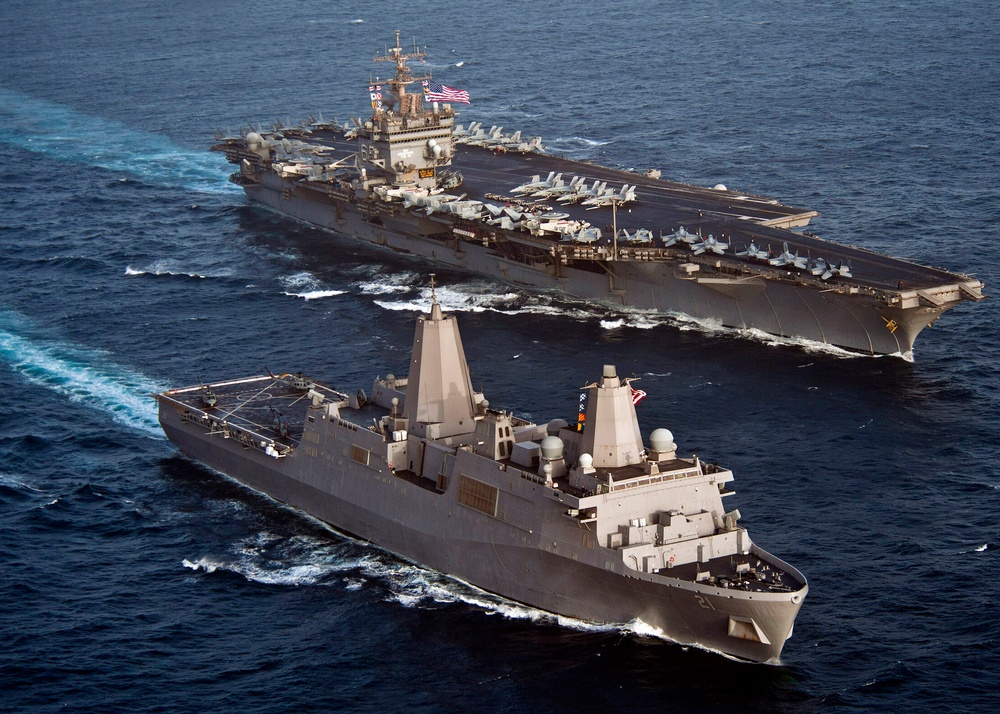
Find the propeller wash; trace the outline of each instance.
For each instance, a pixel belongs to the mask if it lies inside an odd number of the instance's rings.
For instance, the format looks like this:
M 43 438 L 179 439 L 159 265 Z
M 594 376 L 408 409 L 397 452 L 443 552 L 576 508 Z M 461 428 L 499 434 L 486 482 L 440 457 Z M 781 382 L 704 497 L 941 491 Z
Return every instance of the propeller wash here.
M 441 98 L 467 103 L 469 94 L 434 83 L 429 76 L 414 76 L 407 62 L 426 57 L 418 48 L 404 53 L 396 33 L 396 45 L 373 60 L 394 66 L 394 76 L 371 87 L 371 117 L 352 119 L 348 127 L 320 116 L 300 125 L 278 121 L 272 129 L 248 128 L 238 133 L 218 134 L 215 147 L 240 169 L 230 177 L 253 200 L 295 218 L 370 242 L 522 286 L 556 290 L 602 304 L 684 314 L 739 329 L 754 329 L 779 336 L 803 338 L 869 354 L 910 354 L 918 333 L 963 300 L 983 300 L 982 281 L 790 230 L 808 225 L 818 212 L 785 206 L 772 199 L 730 191 L 722 185 L 706 189 L 659 179 L 659 171 L 636 174 L 545 154 L 541 139 L 478 124 L 455 125 L 456 110 Z

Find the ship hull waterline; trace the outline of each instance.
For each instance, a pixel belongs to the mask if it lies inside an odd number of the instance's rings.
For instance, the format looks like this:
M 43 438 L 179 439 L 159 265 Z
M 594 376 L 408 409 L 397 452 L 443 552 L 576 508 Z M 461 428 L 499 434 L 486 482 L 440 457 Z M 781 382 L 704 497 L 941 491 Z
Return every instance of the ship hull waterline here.
M 685 275 L 671 263 L 618 261 L 613 264 L 614 276 L 561 265 L 557 275 L 551 266 L 534 266 L 497 256 L 489 248 L 469 241 L 446 242 L 422 236 L 421 218 L 406 213 L 382 218 L 380 226 L 359 213 L 353 204 L 330 205 L 335 199 L 322 201 L 275 176 L 266 176 L 264 181 L 277 186 L 249 185 L 244 187 L 250 200 L 284 214 L 336 233 L 519 286 L 555 291 L 615 308 L 627 308 L 680 314 L 736 330 L 755 330 L 775 336 L 802 339 L 865 354 L 910 356 L 917 335 L 958 302 L 904 309 L 883 305 L 862 295 L 847 295 L 833 291 L 820 291 L 794 284 L 760 279 L 722 280 Z

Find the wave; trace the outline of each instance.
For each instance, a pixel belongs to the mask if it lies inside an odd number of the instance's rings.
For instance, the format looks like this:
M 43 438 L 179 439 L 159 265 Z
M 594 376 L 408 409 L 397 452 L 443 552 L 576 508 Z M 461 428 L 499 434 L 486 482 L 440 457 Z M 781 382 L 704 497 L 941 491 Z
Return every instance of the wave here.
M 412 272 L 410 273 L 396 274 L 391 276 L 362 281 L 354 285 L 362 294 L 373 295 L 382 295 L 409 291 L 415 287 L 417 283 L 423 281 L 424 277 Z
M 307 301 L 345 294 L 346 290 L 331 289 L 324 287 L 313 274 L 307 271 L 301 271 L 290 275 L 282 276 L 279 280 L 287 289 L 282 293 L 287 296 L 302 298 Z
M 142 375 L 109 362 L 107 352 L 56 342 L 43 342 L 21 334 L 26 320 L 16 313 L 4 312 L 0 314 L 0 360 L 29 382 L 41 386 L 108 415 L 117 423 L 158 438 L 164 438 L 158 424 L 155 406 L 147 395 L 164 389 Z
M 546 152 L 574 159 L 582 159 L 586 160 L 595 158 L 595 150 L 610 143 L 610 140 L 594 140 L 579 136 L 571 136 L 567 137 L 559 137 L 546 142 Z
M 580 148 L 581 147 L 597 147 L 609 144 L 610 140 L 594 140 L 578 136 L 572 136 L 570 137 L 560 137 L 551 141 L 549 145 L 556 146 L 564 146 Z
M 0 88 L 0 142 L 66 162 L 79 163 L 136 176 L 150 183 L 172 186 L 179 185 L 191 190 L 212 193 L 234 193 L 241 190 L 228 182 L 227 164 L 222 156 L 204 151 L 192 151 L 178 146 L 166 137 L 131 128 L 121 123 L 87 115 L 67 106 Z
M 647 330 L 667 326 L 682 331 L 696 331 L 709 337 L 737 337 L 768 346 L 797 348 L 811 354 L 820 354 L 840 359 L 875 358 L 887 356 L 913 362 L 913 353 L 886 355 L 868 355 L 800 337 L 782 337 L 754 328 L 725 327 L 718 319 L 693 317 L 679 312 L 660 312 L 628 307 L 609 307 L 564 295 L 554 296 L 545 293 L 508 291 L 502 284 L 469 283 L 462 286 L 438 286 L 435 290 L 438 302 L 446 312 L 493 312 L 508 315 L 530 314 L 556 316 L 581 321 L 595 320 L 603 330 L 613 331 L 631 329 Z M 431 288 L 421 288 L 415 296 L 396 300 L 376 299 L 374 303 L 385 310 L 425 312 L 431 300 Z M 397 292 L 410 292 L 409 285 L 397 286 L 396 281 L 390 279 L 384 282 L 375 281 L 359 284 L 363 292 L 376 295 Z
M 662 313 L 652 313 L 644 311 L 637 310 L 622 312 L 616 319 L 602 319 L 599 325 L 605 330 L 616 330 L 627 328 L 646 330 L 655 328 L 666 324 L 670 324 L 671 320 L 670 316 Z
M 231 271 L 225 270 L 211 275 L 177 269 L 173 267 L 172 263 L 168 261 L 157 261 L 144 269 L 134 268 L 130 265 L 126 267 L 125 276 L 141 276 L 145 275 L 160 276 L 183 277 L 198 279 L 207 279 L 211 277 L 227 277 L 231 275 Z
M 300 293 L 282 292 L 286 296 L 303 298 L 304 300 L 308 301 L 345 294 L 346 291 L 340 290 L 315 290 Z
M 597 308 L 586 303 L 575 304 L 567 302 L 563 304 L 543 294 L 508 291 L 498 292 L 499 285 L 470 283 L 462 287 L 439 286 L 434 289 L 437 300 L 445 312 L 493 312 L 508 315 L 533 314 L 558 316 L 581 320 L 593 318 L 597 313 Z M 387 310 L 425 312 L 431 301 L 431 288 L 421 288 L 416 296 L 409 299 L 391 300 L 374 300 L 375 304 Z M 602 309 L 599 314 L 607 314 Z
M 364 569 L 365 561 L 373 556 L 352 557 L 348 550 L 353 548 L 352 541 L 335 542 L 306 535 L 282 536 L 265 531 L 246 537 L 231 547 L 232 555 L 228 557 L 206 555 L 194 560 L 185 559 L 181 562 L 185 567 L 208 574 L 221 571 L 237 574 L 250 581 L 268 585 L 287 585 L 292 586 L 320 584 L 332 575 Z
M 481 589 L 460 579 L 401 560 L 379 548 L 334 532 L 341 541 L 336 542 L 305 535 L 283 537 L 265 531 L 249 536 L 231 546 L 231 557 L 207 555 L 181 561 L 184 567 L 204 573 L 229 572 L 263 585 L 298 586 L 338 584 L 348 591 L 357 591 L 373 584 L 385 590 L 384 599 L 411 608 L 461 603 L 513 620 L 522 620 L 591 632 L 626 632 L 663 638 L 662 633 L 640 622 L 595 624 L 555 614 L 515 602 Z

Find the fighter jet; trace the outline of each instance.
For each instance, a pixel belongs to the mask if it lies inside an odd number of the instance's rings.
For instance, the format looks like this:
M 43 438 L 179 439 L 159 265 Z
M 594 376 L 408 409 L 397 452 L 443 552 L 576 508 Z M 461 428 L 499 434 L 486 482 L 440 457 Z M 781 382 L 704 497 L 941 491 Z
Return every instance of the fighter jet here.
M 636 187 L 625 184 L 618 192 L 606 188 L 602 193 L 597 196 L 583 200 L 582 205 L 591 206 L 586 210 L 592 210 L 613 204 L 621 204 L 637 200 L 635 192 Z
M 494 125 L 489 132 L 482 132 L 481 129 L 477 131 L 475 135 L 468 137 L 465 143 L 471 146 L 486 146 L 487 142 L 495 140 L 502 135 L 502 126 L 500 127 Z
M 700 255 L 708 251 L 718 254 L 724 254 L 725 250 L 729 248 L 729 244 L 718 240 L 711 234 L 701 241 L 690 244 L 694 255 Z
M 286 137 L 302 137 L 312 133 L 311 129 L 301 124 L 293 124 L 288 117 L 283 120 L 279 119 L 274 122 L 273 127 L 276 132 Z
M 555 171 L 550 171 L 548 177 L 544 180 L 540 179 L 540 175 L 535 175 L 527 182 L 510 190 L 511 194 L 525 193 L 530 194 L 532 191 L 551 186 L 558 180 L 561 180 L 562 174 L 556 174 Z
M 584 177 L 574 176 L 567 185 L 561 180 L 548 187 L 543 188 L 531 193 L 531 197 L 544 198 L 553 198 L 557 199 L 561 196 L 574 193 L 583 186 Z
M 582 182 L 573 194 L 566 194 L 556 199 L 561 203 L 572 203 L 592 198 L 597 196 L 606 189 L 606 182 L 595 180 L 593 184 L 590 188 L 585 188 Z
M 500 228 L 511 231 L 523 230 L 524 227 L 521 220 L 514 220 L 507 216 L 502 217 L 494 220 L 486 221 L 493 225 L 499 225 Z
M 825 281 L 836 275 L 847 278 L 853 277 L 850 271 L 850 267 L 845 265 L 842 260 L 836 267 L 833 263 L 828 263 L 820 257 L 810 272 Z
M 491 136 L 483 142 L 483 146 L 490 148 L 498 148 L 510 145 L 518 145 L 521 141 L 521 133 L 519 129 L 518 131 L 511 135 L 504 135 L 498 132 L 497 134 Z
M 601 229 L 594 227 L 585 227 L 576 232 L 568 232 L 564 234 L 562 241 L 575 242 L 577 243 L 588 244 L 596 242 L 602 237 L 602 233 Z
M 510 220 L 519 221 L 525 216 L 531 214 L 526 214 L 510 207 L 497 207 L 490 204 L 485 204 L 486 210 L 494 217 L 485 221 L 490 224 L 497 224 L 501 219 L 506 218 Z
M 309 115 L 307 118 L 307 122 L 310 127 L 315 130 L 323 130 L 342 131 L 343 128 L 336 119 L 325 119 L 320 111 L 316 116 Z
M 540 152 L 544 152 L 544 147 L 540 136 L 536 136 L 531 138 L 528 142 L 522 142 L 517 145 L 516 149 L 519 153 Z
M 476 145 L 480 142 L 487 139 L 489 135 L 482 128 L 481 123 L 470 123 L 469 129 L 465 134 L 461 135 L 454 139 L 454 143 Z
M 405 208 L 412 208 L 416 207 L 425 209 L 428 214 L 440 208 L 445 204 L 452 201 L 461 200 L 465 195 L 457 196 L 441 193 L 422 194 L 415 192 L 404 193 L 402 197 Z
M 698 233 L 691 233 L 686 230 L 684 226 L 680 226 L 679 229 L 672 234 L 664 235 L 661 232 L 661 239 L 664 243 L 664 247 L 669 247 L 676 244 L 678 241 L 690 244 L 701 239 L 700 232 L 700 228 Z
M 799 256 L 797 250 L 794 255 L 790 253 L 787 242 L 784 242 L 782 253 L 768 261 L 770 265 L 781 267 L 782 266 L 789 266 L 801 269 L 807 269 L 808 259 Z
M 770 255 L 769 251 L 757 248 L 754 242 L 752 240 L 746 250 L 737 252 L 736 255 L 742 257 L 747 257 L 763 261 L 766 261 L 770 259 Z
M 643 228 L 635 230 L 635 233 L 630 235 L 626 229 L 622 229 L 621 233 L 625 242 L 635 244 L 651 244 L 653 240 L 653 233 L 648 229 Z
M 826 274 L 831 277 L 833 273 L 828 271 L 830 267 L 824 259 L 822 257 L 815 259 L 815 261 L 809 269 L 810 273 L 815 276 L 820 276 Z
M 443 201 L 436 204 L 427 205 L 425 211 L 427 215 L 437 212 L 450 213 L 468 220 L 479 218 L 483 206 L 482 202 L 474 200 L 461 200 L 466 196 L 464 194 L 452 200 Z
M 464 139 L 475 134 L 481 127 L 481 122 L 470 122 L 468 129 L 465 129 L 463 125 L 459 124 L 454 127 L 453 136 L 454 143 L 464 143 Z
M 357 138 L 358 132 L 362 125 L 362 119 L 351 117 L 350 122 L 355 125 L 349 129 L 345 129 L 344 134 L 344 138 L 350 140 Z
M 225 143 L 236 143 L 242 141 L 245 137 L 240 133 L 235 133 L 230 129 L 228 128 L 224 131 L 218 128 L 215 133 L 215 140 Z

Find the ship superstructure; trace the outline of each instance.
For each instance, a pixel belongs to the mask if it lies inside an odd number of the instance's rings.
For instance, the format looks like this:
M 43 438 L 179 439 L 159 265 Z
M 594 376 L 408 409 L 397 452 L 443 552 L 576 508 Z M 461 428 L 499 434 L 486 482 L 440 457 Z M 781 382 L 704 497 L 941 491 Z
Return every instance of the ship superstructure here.
M 426 107 L 423 90 L 410 91 L 416 82 L 419 88 L 430 76 L 414 77 L 407 63 L 412 60 L 425 58 L 426 54 L 415 47 L 412 52 L 403 53 L 396 31 L 396 46 L 388 49 L 385 55 L 377 55 L 374 61 L 394 64 L 395 75 L 383 84 L 373 85 L 372 118 L 357 127 L 357 159 L 361 170 L 360 188 L 367 190 L 385 184 L 418 192 L 438 188 L 440 170 L 450 165 L 453 153 L 452 138 L 455 116 L 453 108 L 434 103 Z
M 558 418 L 541 426 L 494 407 L 473 388 L 456 319 L 444 313 L 434 299 L 428 312 L 417 319 L 408 376 L 376 378 L 370 391 L 340 392 L 299 374 L 256 376 L 158 393 L 160 423 L 170 440 L 192 457 L 261 492 L 407 558 L 506 597 L 551 612 L 595 623 L 643 622 L 673 640 L 756 661 L 777 661 L 808 588 L 799 571 L 758 547 L 739 523 L 740 511 L 724 506 L 732 497 L 732 471 L 693 457 L 681 457 L 668 429 L 654 429 L 645 445 L 635 414 L 633 380 L 619 376 L 614 366 L 606 365 L 599 380 L 582 387 L 587 397 L 584 417 L 576 426 Z
M 540 138 L 474 124 L 457 126 L 452 105 L 425 101 L 422 88 L 429 77 L 413 75 L 407 62 L 424 57 L 419 49 L 404 53 L 396 34 L 396 45 L 374 61 L 394 65 L 393 78 L 372 84 L 372 117 L 354 119 L 348 127 L 324 120 L 224 137 L 213 147 L 241 168 L 230 177 L 253 200 L 278 211 L 343 234 L 518 285 L 553 290 L 608 305 L 683 314 L 739 329 L 807 339 L 865 353 L 910 355 L 916 335 L 961 301 L 983 299 L 981 280 L 835 243 L 801 231 L 819 213 L 723 187 L 703 188 L 659 179 L 659 172 L 633 173 L 544 154 Z

